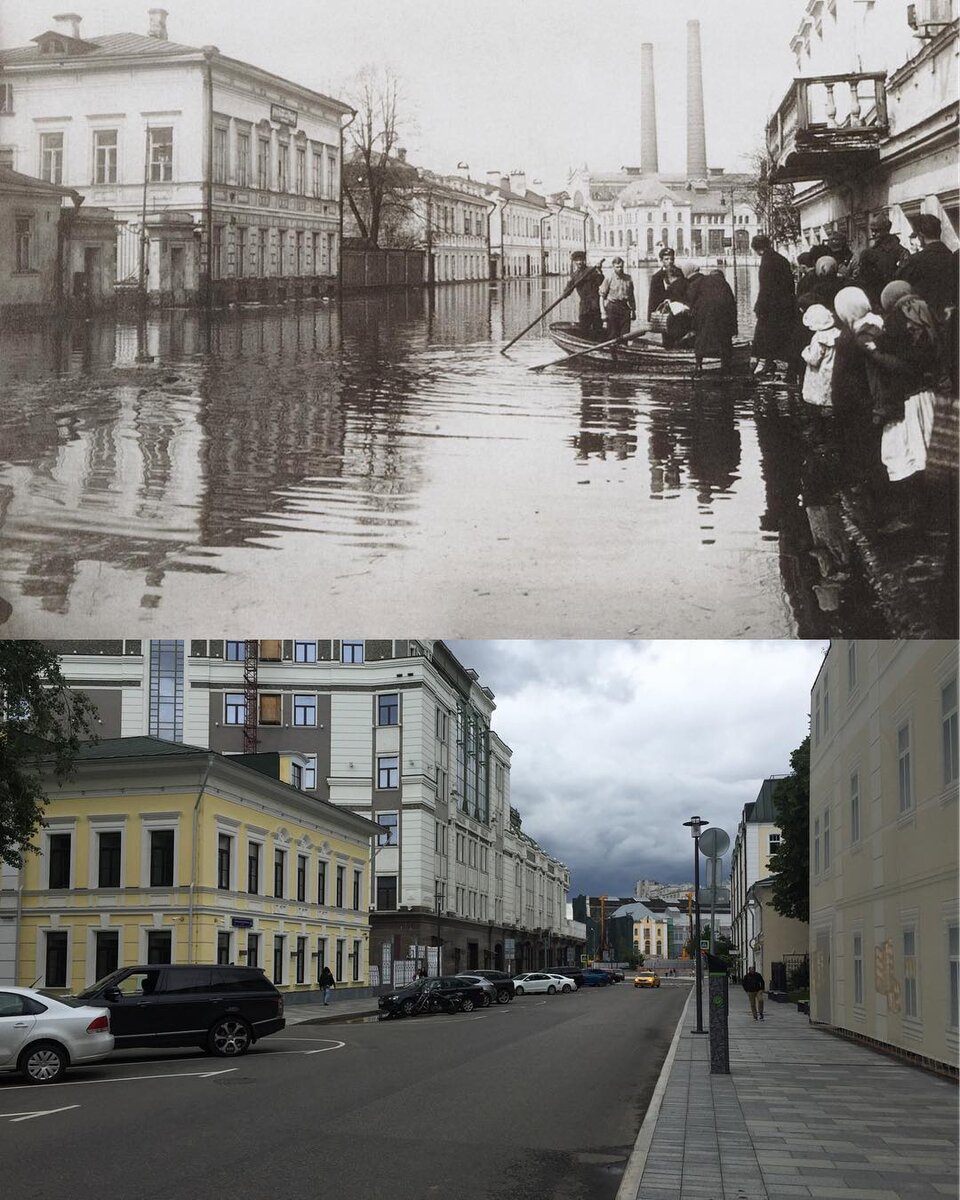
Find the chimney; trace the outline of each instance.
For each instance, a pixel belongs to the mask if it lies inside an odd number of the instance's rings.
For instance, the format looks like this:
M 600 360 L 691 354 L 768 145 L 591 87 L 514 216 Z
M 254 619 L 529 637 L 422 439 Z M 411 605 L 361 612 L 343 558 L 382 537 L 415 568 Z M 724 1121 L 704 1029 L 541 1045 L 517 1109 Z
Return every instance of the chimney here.
M 687 23 L 688 44 L 687 48 L 687 178 L 706 178 L 707 169 L 701 50 L 699 21 L 690 19 Z
M 511 171 L 509 178 L 509 186 L 511 191 L 515 194 L 521 196 L 525 195 L 527 189 L 525 172 L 521 170 Z
M 498 170 L 488 170 L 486 173 L 487 185 L 498 189 L 502 184 L 502 179 L 501 172 Z
M 510 184 L 510 176 L 504 175 L 500 177 L 499 186 L 502 190 L 507 191 L 511 191 Z
M 149 36 L 164 41 L 168 39 L 166 20 L 168 15 L 168 11 L 162 8 L 152 8 L 148 10 L 149 20 Z
M 655 176 L 659 172 L 658 156 L 655 87 L 653 60 L 653 47 L 651 43 L 642 43 L 641 48 L 641 154 L 640 158 L 642 173 Z
M 80 26 L 82 18 L 79 14 L 71 12 L 55 15 L 53 18 L 59 32 L 66 36 L 76 39 L 81 39 Z

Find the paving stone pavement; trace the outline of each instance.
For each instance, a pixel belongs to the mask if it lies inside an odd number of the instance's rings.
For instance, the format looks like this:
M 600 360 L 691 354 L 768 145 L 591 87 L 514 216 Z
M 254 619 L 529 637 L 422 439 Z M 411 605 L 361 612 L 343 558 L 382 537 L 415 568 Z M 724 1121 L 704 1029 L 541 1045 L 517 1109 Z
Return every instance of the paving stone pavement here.
M 773 1200 L 796 1197 L 848 1200 L 934 1200 L 958 1196 L 958 1092 L 953 1083 L 816 1028 L 792 1005 L 767 1003 L 764 1022 L 752 1021 L 742 989 L 732 985 L 729 1030 L 730 1075 L 709 1075 L 709 1036 L 695 1034 L 695 1003 L 691 999 L 635 1200 Z

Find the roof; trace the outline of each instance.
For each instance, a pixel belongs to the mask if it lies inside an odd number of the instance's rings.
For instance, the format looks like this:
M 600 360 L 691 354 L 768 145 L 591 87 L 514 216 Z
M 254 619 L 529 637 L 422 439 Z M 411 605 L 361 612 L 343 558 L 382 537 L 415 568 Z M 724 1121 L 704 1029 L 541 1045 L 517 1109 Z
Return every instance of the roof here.
M 139 736 L 135 737 L 105 739 L 95 743 L 91 742 L 82 743 L 77 756 L 81 761 L 161 756 L 181 756 L 210 753 L 207 749 L 192 745 L 173 742 L 151 736 Z
M 652 176 L 637 179 L 627 185 L 619 194 L 619 201 L 622 206 L 630 205 L 657 204 L 665 198 L 675 204 L 692 204 L 692 194 L 685 192 L 675 192 L 661 182 L 659 178 Z
M 631 903 L 625 904 L 616 909 L 611 915 L 611 918 L 625 917 L 629 917 L 635 920 L 651 919 L 655 921 L 661 918 L 663 914 L 658 914 L 651 911 L 646 905 L 638 901 Z
M 9 191 L 29 192 L 39 195 L 48 195 L 70 196 L 75 202 L 79 202 L 80 196 L 74 189 L 39 179 L 35 177 L 23 174 L 5 166 L 0 166 L 0 190 Z

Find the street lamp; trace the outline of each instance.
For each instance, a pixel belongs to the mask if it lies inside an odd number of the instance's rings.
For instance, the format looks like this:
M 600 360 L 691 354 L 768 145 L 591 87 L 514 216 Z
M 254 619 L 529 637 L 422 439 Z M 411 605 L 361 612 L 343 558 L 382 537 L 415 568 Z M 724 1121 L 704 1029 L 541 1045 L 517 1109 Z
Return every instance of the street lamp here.
M 437 942 L 437 977 L 441 976 L 441 915 L 443 900 L 443 894 L 442 885 L 438 885 L 435 894 L 437 925 L 437 932 L 436 936 Z
M 734 283 L 734 294 L 738 297 L 737 278 L 736 235 L 735 191 L 731 189 L 729 194 L 730 198 L 731 222 L 731 245 L 733 261 Z M 721 191 L 721 208 L 726 208 L 725 192 Z
M 703 827 L 710 823 L 697 816 L 682 824 L 691 829 L 691 835 L 694 841 L 694 869 L 695 961 L 696 1017 L 696 1034 L 704 1034 L 702 1004 L 702 962 L 700 945 L 701 929 L 700 899 L 699 840 Z

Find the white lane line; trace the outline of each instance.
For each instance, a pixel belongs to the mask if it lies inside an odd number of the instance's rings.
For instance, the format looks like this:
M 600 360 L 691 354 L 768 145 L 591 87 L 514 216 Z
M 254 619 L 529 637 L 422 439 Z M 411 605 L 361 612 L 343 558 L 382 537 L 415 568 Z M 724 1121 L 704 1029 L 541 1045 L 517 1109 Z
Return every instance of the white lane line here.
M 334 1042 L 336 1039 L 307 1038 L 305 1037 L 284 1037 L 282 1038 L 278 1038 L 274 1044 L 284 1042 L 295 1040 L 299 1041 L 322 1042 Z M 337 1045 L 343 1045 L 344 1043 L 338 1041 Z
M 211 1072 L 192 1072 L 161 1074 L 140 1076 L 125 1076 L 99 1079 L 67 1081 L 63 1083 L 47 1084 L 46 1087 L 85 1086 L 114 1082 L 123 1082 L 177 1078 L 205 1078 L 234 1072 L 238 1068 L 230 1068 Z M 0 1090 L 0 1096 L 9 1091 L 19 1090 L 36 1085 L 14 1085 Z
M 32 1119 L 79 1108 L 81 1105 L 72 1105 L 50 1110 L 40 1110 L 22 1113 L 12 1113 L 0 1114 L 0 1119 L 9 1119 L 12 1123 L 16 1123 Z

